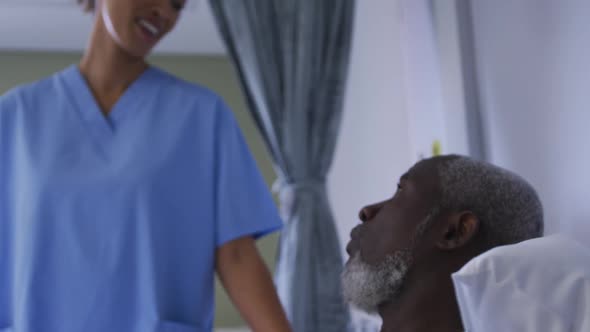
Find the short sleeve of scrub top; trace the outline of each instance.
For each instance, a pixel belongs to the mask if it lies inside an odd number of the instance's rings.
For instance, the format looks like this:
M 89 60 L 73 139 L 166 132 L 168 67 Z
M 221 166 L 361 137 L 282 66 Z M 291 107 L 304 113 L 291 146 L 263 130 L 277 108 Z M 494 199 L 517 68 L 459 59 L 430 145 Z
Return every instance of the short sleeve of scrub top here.
M 0 332 L 196 332 L 212 330 L 214 314 L 214 250 L 229 241 L 245 236 L 258 237 L 279 229 L 282 225 L 273 200 L 258 170 L 231 112 L 219 97 L 206 89 L 180 80 L 155 68 L 148 69 L 131 85 L 106 118 L 101 112 L 79 70 L 74 66 L 47 79 L 14 89 L 0 98 Z

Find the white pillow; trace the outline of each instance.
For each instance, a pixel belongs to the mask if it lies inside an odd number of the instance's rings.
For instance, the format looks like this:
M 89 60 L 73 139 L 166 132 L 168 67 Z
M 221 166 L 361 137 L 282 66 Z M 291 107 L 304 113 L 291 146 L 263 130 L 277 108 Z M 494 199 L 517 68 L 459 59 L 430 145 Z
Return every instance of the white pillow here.
M 518 244 L 495 248 L 475 258 L 452 276 L 464 326 L 468 332 L 590 332 L 590 250 L 564 235 L 555 235 L 527 241 Z

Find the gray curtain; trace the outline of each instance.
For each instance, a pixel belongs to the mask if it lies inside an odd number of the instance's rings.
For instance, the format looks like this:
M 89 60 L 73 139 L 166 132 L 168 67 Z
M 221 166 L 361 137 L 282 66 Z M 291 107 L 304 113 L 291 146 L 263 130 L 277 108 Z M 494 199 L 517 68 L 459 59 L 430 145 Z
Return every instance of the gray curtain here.
M 472 0 L 466 0 L 464 1 L 458 1 L 455 8 L 457 17 L 459 44 L 463 85 L 465 99 L 464 100 L 465 104 L 469 155 L 475 159 L 490 161 L 486 145 L 486 138 L 484 118 L 482 114 L 483 109 L 481 101 L 481 94 L 476 61 L 477 57 L 472 5 Z
M 286 224 L 281 236 L 276 278 L 279 294 L 295 332 L 342 332 L 348 328 L 349 317 L 348 308 L 342 301 L 340 285 L 340 274 L 342 267 L 341 249 L 326 190 L 326 177 L 331 165 L 341 120 L 343 98 L 350 51 L 353 26 L 354 0 L 210 0 L 211 5 L 228 50 L 238 70 L 250 110 L 270 151 L 280 179 L 277 189 L 280 193 L 281 208 Z

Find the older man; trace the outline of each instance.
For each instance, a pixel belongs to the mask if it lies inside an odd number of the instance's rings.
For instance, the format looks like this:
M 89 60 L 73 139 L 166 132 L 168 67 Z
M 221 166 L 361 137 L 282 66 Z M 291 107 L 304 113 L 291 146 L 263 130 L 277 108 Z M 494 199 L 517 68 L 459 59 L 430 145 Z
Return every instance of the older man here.
M 350 258 L 342 275 L 345 298 L 360 309 L 373 313 L 379 313 L 383 320 L 382 332 L 418 332 L 422 331 L 453 332 L 463 331 L 461 316 L 455 295 L 451 276 L 473 258 L 492 248 L 543 236 L 543 215 L 541 203 L 535 191 L 525 180 L 514 174 L 492 165 L 455 155 L 432 158 L 419 162 L 401 177 L 395 195 L 388 200 L 365 207 L 359 212 L 362 224 L 352 229 L 350 242 L 347 247 Z

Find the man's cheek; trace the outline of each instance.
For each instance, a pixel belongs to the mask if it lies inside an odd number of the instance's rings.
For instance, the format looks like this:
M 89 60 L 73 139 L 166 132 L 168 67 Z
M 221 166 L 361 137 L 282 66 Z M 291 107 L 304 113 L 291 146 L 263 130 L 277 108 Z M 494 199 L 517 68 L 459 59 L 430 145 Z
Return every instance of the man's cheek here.
M 360 254 L 362 261 L 366 263 L 374 266 L 381 262 L 386 254 L 385 249 L 382 242 L 377 239 L 369 236 L 363 236 L 360 241 Z

